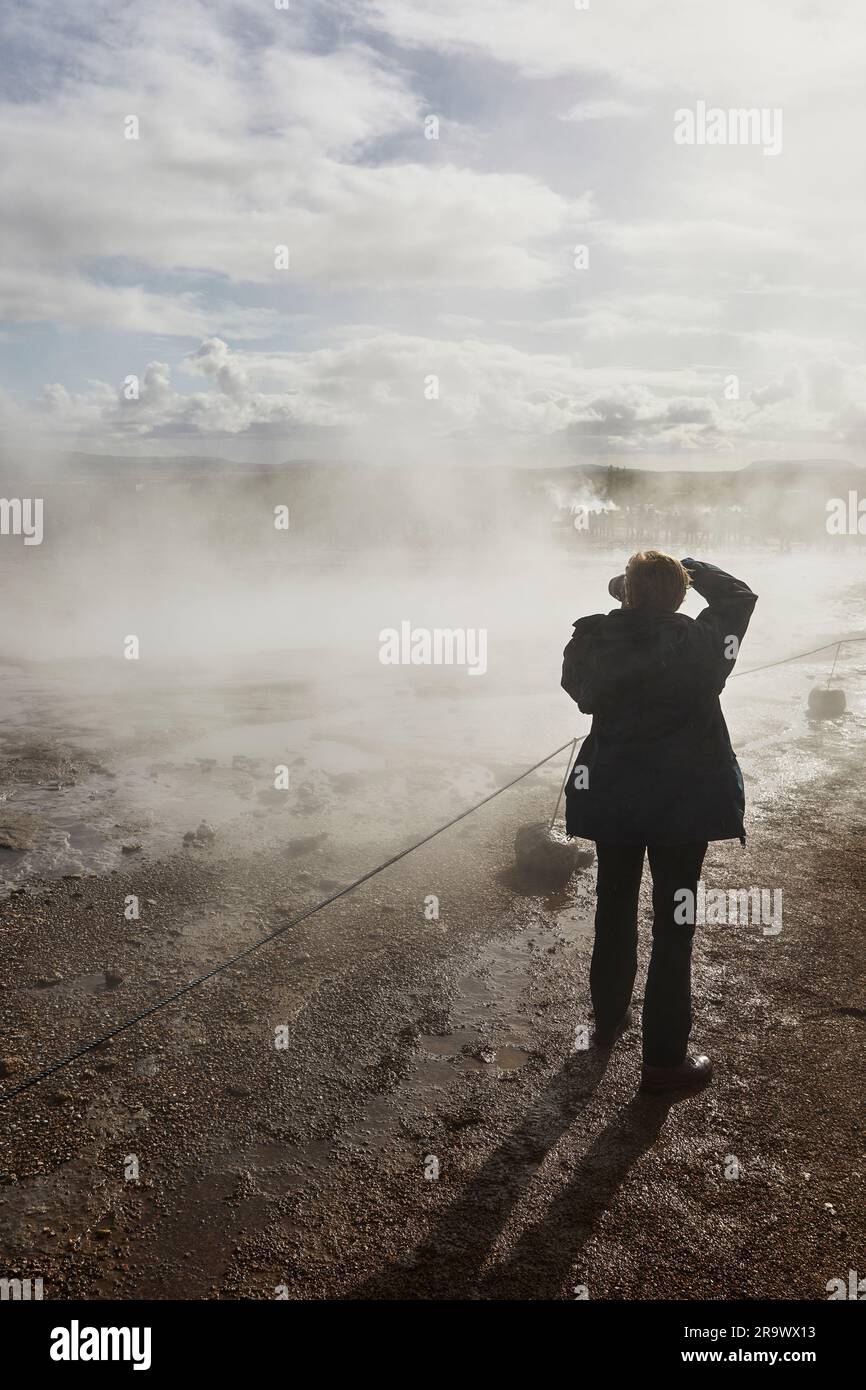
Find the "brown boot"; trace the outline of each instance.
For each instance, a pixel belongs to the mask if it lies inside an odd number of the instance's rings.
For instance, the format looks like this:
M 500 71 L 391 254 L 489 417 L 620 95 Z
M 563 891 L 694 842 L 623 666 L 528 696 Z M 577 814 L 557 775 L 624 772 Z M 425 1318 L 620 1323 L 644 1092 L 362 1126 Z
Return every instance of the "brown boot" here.
M 662 1067 L 643 1065 L 640 1090 L 644 1092 L 657 1093 L 684 1090 L 696 1090 L 708 1084 L 713 1074 L 713 1064 L 708 1056 L 701 1054 L 687 1056 L 684 1062 L 678 1066 Z

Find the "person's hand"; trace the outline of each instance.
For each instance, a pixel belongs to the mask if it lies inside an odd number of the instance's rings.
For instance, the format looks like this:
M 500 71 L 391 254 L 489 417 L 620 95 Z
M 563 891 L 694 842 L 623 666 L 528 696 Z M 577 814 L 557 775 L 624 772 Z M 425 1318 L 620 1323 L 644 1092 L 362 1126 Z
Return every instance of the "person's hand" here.
M 625 575 L 621 574 L 611 579 L 608 586 L 608 593 L 620 603 L 624 602 L 624 591 Z

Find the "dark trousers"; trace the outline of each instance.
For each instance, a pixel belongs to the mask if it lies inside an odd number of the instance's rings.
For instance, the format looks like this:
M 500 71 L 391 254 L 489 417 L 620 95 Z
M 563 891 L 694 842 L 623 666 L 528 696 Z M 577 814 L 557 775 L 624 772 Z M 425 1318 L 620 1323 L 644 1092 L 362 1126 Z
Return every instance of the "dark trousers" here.
M 707 842 L 647 848 L 653 883 L 653 942 L 644 998 L 643 1017 L 643 1061 L 652 1066 L 677 1066 L 685 1060 L 691 1024 L 691 955 L 694 926 L 675 922 L 676 890 L 688 889 L 696 893 Z M 645 846 L 597 844 L 597 902 L 594 945 L 590 975 L 591 998 L 597 1024 L 603 1029 L 616 1026 L 630 1005 L 637 967 L 637 913 Z

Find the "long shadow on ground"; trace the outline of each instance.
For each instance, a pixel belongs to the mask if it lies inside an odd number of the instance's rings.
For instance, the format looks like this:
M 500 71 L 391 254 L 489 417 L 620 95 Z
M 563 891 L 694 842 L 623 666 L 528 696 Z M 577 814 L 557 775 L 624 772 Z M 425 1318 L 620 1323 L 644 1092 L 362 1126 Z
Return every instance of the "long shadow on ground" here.
M 483 1272 L 495 1242 L 547 1156 L 566 1130 L 574 1123 L 603 1077 L 609 1053 L 593 1051 L 572 1057 L 554 1077 L 517 1126 L 494 1151 L 408 1259 L 393 1263 L 355 1289 L 349 1297 L 374 1300 L 560 1298 L 573 1267 L 601 1215 L 636 1161 L 656 1140 L 672 1103 L 668 1099 L 638 1096 L 593 1141 L 564 1190 L 555 1198 L 543 1220 L 523 1233 L 505 1262 L 488 1273 Z
M 569 1181 L 554 1198 L 541 1221 L 525 1230 L 511 1249 L 506 1260 L 488 1273 L 476 1296 L 487 1299 L 556 1299 L 573 1296 L 568 1287 L 574 1270 L 601 1217 L 632 1168 L 644 1153 L 653 1147 L 663 1127 L 672 1102 L 670 1098 L 638 1095 L 602 1130 L 579 1161 Z M 592 1296 L 591 1278 L 587 1290 Z

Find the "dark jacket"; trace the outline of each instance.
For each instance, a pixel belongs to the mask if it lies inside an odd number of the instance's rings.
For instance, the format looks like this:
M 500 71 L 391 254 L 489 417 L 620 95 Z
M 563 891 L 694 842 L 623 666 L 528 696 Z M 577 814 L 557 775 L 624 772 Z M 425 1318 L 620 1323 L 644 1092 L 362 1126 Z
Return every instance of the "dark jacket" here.
M 744 783 L 731 744 L 718 699 L 737 657 L 729 639 L 744 637 L 757 597 L 747 585 L 708 563 L 685 559 L 695 589 L 709 604 L 695 620 L 683 614 L 623 608 L 579 619 L 564 654 L 562 686 L 593 721 L 566 786 L 566 822 L 569 835 L 612 844 L 670 845 L 744 837 Z

